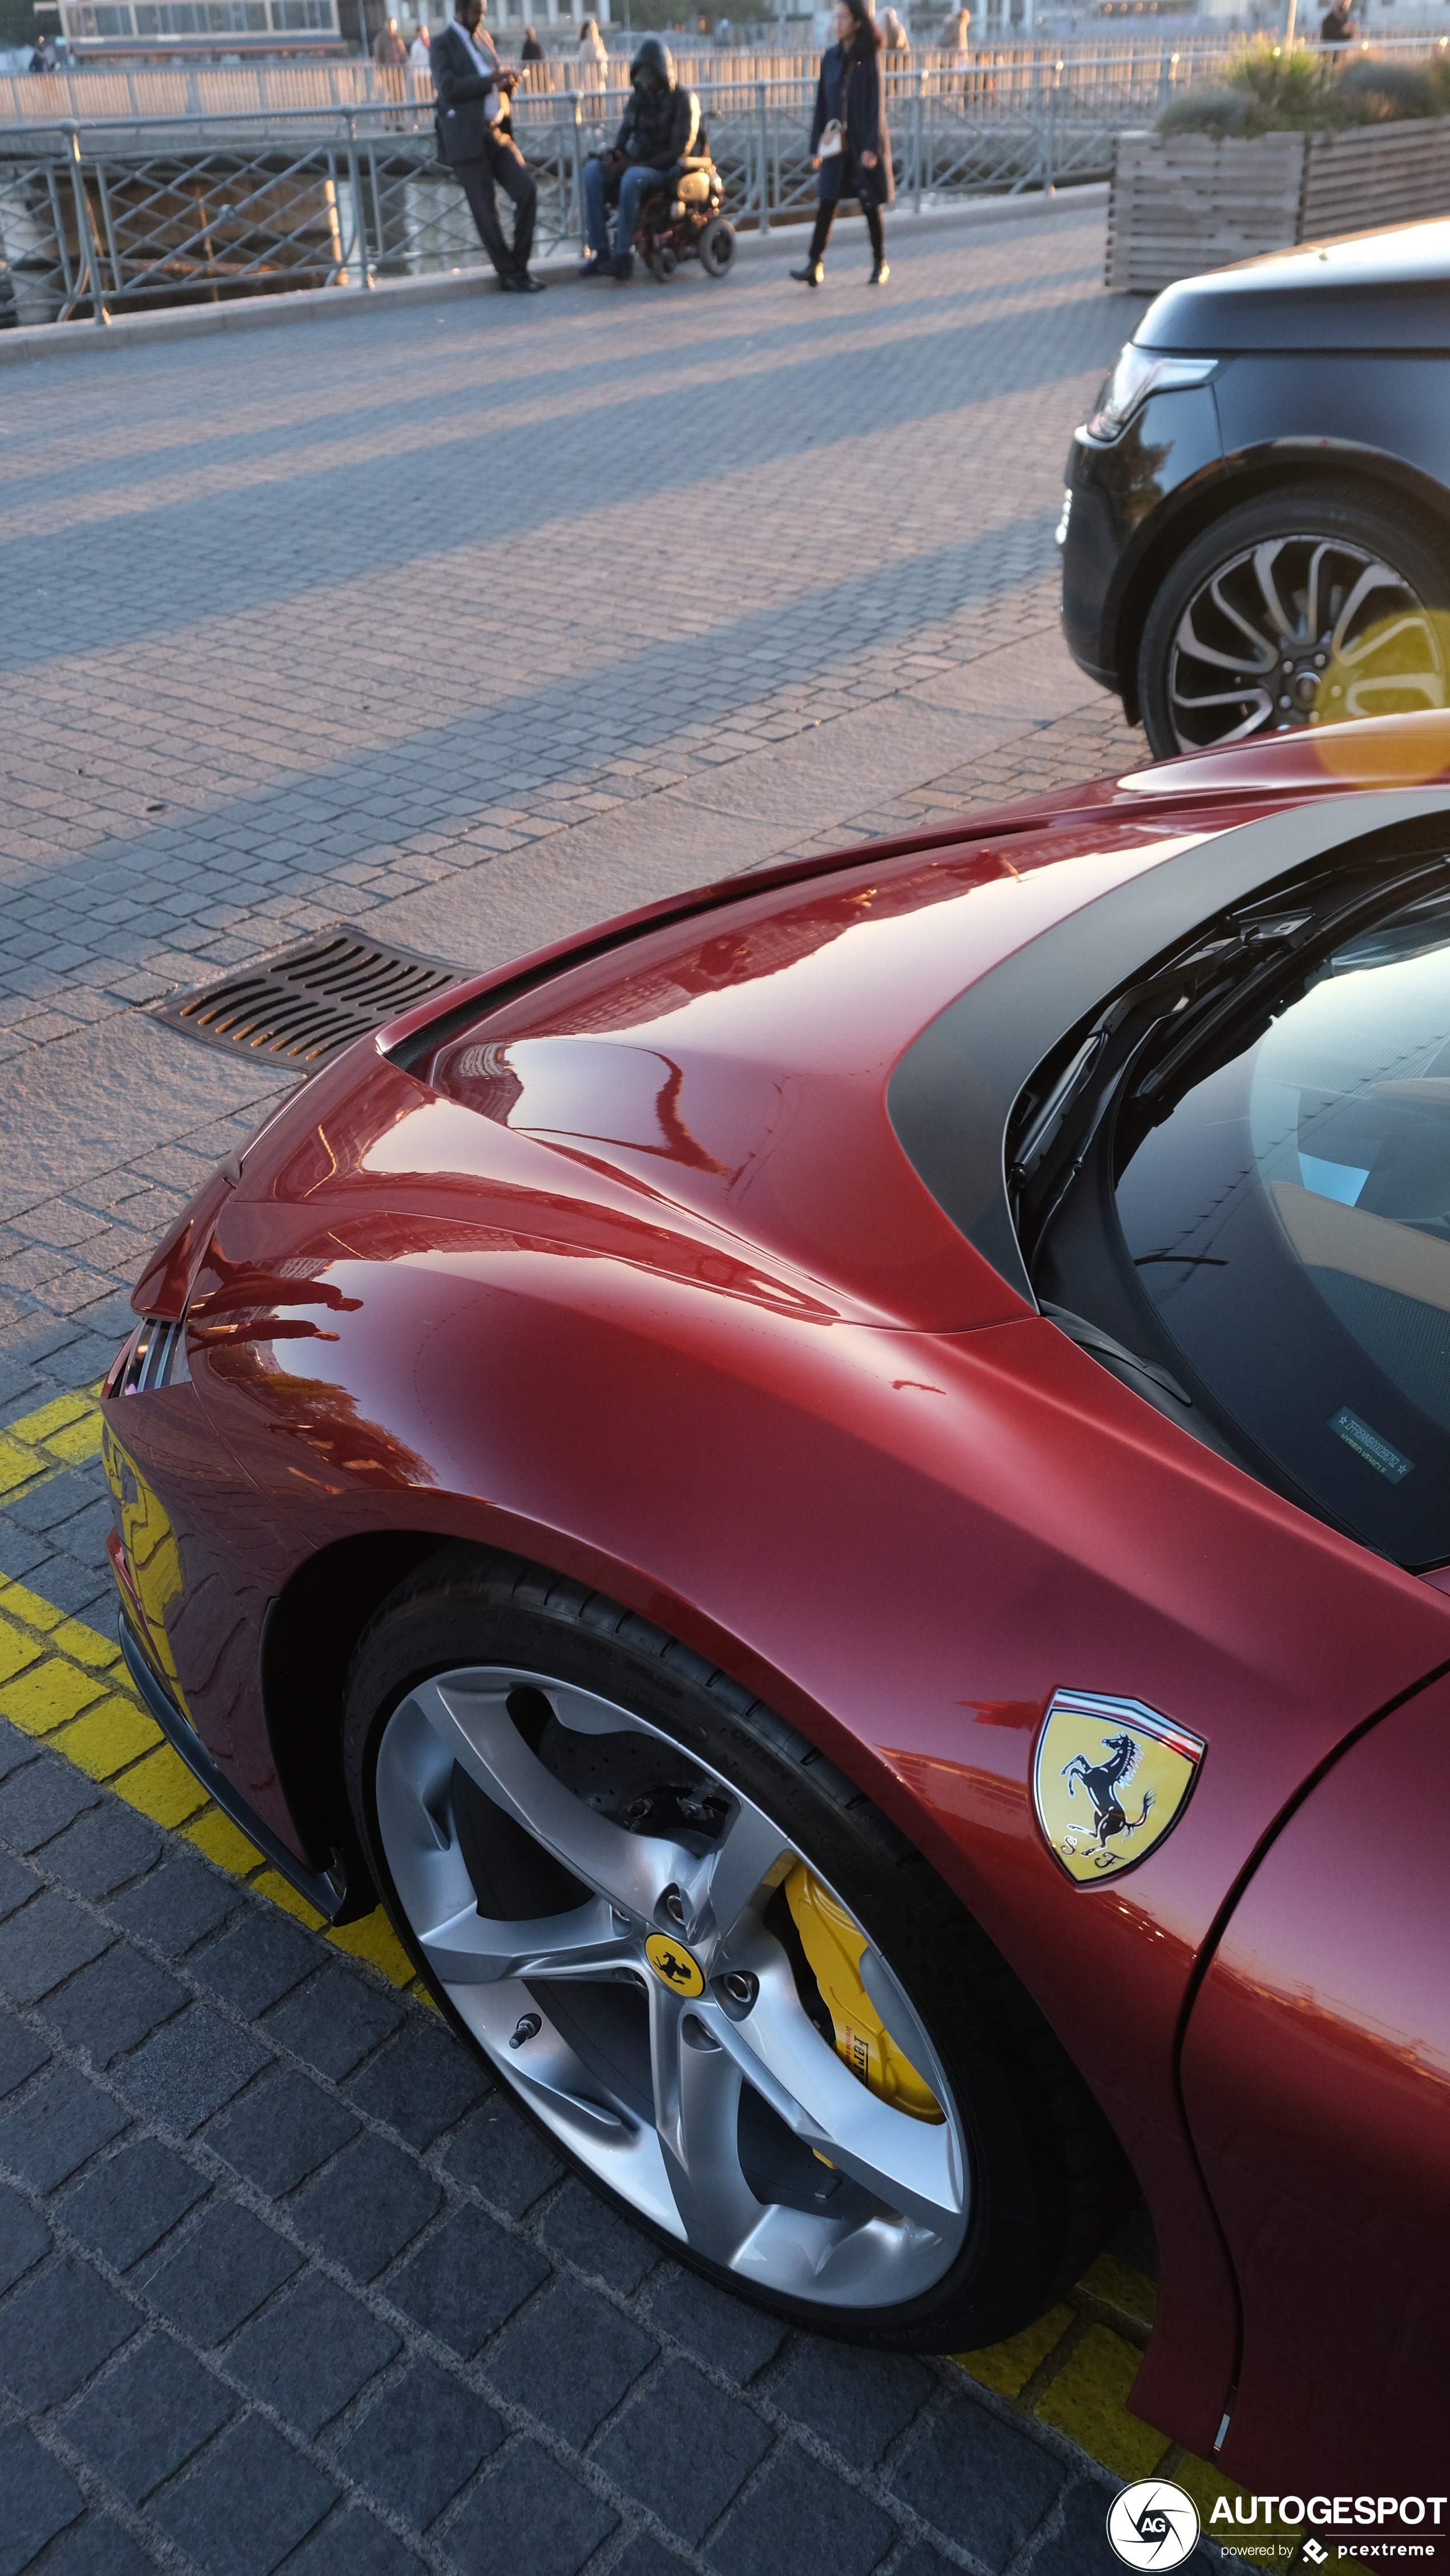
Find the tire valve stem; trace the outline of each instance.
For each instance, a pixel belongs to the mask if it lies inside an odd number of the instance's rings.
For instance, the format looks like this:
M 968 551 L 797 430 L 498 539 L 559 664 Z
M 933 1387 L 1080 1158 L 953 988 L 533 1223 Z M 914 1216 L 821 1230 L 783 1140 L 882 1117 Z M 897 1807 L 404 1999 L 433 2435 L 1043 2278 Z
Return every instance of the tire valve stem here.
M 542 2026 L 541 2017 L 535 2013 L 525 2013 L 519 2020 L 507 2044 L 511 2050 L 517 2050 L 538 2034 Z

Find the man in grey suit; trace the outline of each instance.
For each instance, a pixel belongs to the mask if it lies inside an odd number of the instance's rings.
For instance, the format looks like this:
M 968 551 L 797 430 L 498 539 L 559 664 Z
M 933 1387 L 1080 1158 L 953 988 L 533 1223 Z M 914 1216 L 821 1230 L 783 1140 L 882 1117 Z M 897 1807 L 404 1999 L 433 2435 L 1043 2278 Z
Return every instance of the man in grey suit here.
M 455 16 L 431 44 L 431 69 L 437 103 L 436 126 L 440 159 L 452 169 L 470 205 L 481 241 L 505 291 L 521 295 L 542 292 L 545 282 L 529 275 L 528 264 L 535 219 L 537 186 L 512 136 L 507 104 L 519 75 L 503 68 L 481 26 L 487 0 L 455 0 Z M 513 248 L 505 242 L 498 214 L 495 191 L 501 187 L 516 207 Z

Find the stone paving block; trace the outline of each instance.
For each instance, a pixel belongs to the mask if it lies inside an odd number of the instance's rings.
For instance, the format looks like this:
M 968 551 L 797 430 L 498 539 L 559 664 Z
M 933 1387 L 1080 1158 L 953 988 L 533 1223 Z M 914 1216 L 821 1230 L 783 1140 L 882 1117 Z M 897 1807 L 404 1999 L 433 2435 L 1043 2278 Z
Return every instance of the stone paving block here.
M 134 2507 L 185 2463 L 236 2411 L 237 2395 L 167 2336 L 154 2333 L 137 2342 L 69 2410 L 63 2420 L 64 2437 L 96 2472 Z
M 783 2566 L 812 2566 L 830 2570 L 830 2576 L 870 2576 L 897 2540 L 897 2527 L 876 2505 L 792 2446 L 783 2448 L 768 2464 L 761 2480 L 717 2532 L 707 2554 L 723 2576 L 776 2576 Z
M 336 2486 L 260 2418 L 252 2415 L 221 2436 L 194 2469 L 164 2488 L 148 2507 L 148 2518 L 162 2535 L 182 2548 L 208 2576 L 266 2576 L 314 2528 L 335 2500 Z
M 70 2189 L 58 2206 L 58 2219 L 80 2242 L 119 2272 L 143 2258 L 205 2195 L 207 2184 L 182 2160 L 155 2138 L 143 2137 L 120 2148 Z
M 249 2019 L 279 2001 L 317 1965 L 317 1941 L 301 1925 L 276 1908 L 253 1902 L 243 1905 L 217 1939 L 190 1962 L 193 1975 Z
M 44 1867 L 75 1894 L 94 1900 L 103 1898 L 151 1868 L 162 1847 L 161 1836 L 130 1808 L 115 1799 L 103 1798 L 45 1847 Z
M 398 2308 L 464 2359 L 469 2359 L 548 2274 L 549 2264 L 530 2246 L 513 2237 L 478 2210 L 458 2211 L 412 2255 L 388 2284 L 387 2297 Z
M 788 2330 L 784 2323 L 694 2275 L 674 2266 L 650 2286 L 649 2313 L 651 2322 L 674 2337 L 710 2369 L 742 2384 L 752 2379 L 780 2348 Z
M 289 2207 L 292 2220 L 302 2238 L 358 2280 L 370 2280 L 407 2245 L 437 2210 L 443 2197 L 438 2185 L 404 2151 L 367 2132 L 345 2148 L 329 2169 L 299 2191 Z
M 655 2341 L 595 2293 L 574 2282 L 559 2279 L 542 2292 L 506 2332 L 488 2362 L 488 2380 L 501 2396 L 523 2408 L 580 2447 L 658 2353 Z
M 47 2003 L 46 2019 L 66 2045 L 98 2067 L 106 2067 L 117 2056 L 137 2045 L 187 2001 L 186 1990 L 173 1978 L 126 1944 L 119 1943 L 76 1975 Z
M 17 2193 L 7 2186 L 0 2186 L 0 2294 L 11 2287 L 46 2253 L 50 2243 L 50 2233 L 44 2222 Z
M 782 2413 L 807 2426 L 858 2471 L 874 2467 L 920 2409 L 935 2385 L 932 2374 L 919 2362 L 902 2355 L 872 2353 L 816 2337 L 797 2335 L 759 2389 Z
M 490 2090 L 489 2079 L 449 2031 L 412 2024 L 346 2083 L 346 2093 L 368 2116 L 387 2123 L 419 2152 L 454 2124 Z
M 67 1899 L 47 1890 L 0 1925 L 0 1989 L 22 2004 L 32 2004 L 109 1946 L 111 1935 Z
M 35 1873 L 21 1861 L 6 1853 L 0 1853 L 0 1922 L 35 1894 L 40 1883 Z
M 526 2567 L 530 2576 L 574 2576 L 603 2539 L 617 2526 L 618 2515 L 532 2442 L 520 2441 L 472 2493 L 461 2511 L 439 2537 L 443 2548 L 466 2576 L 516 2576 Z
M 21 1729 L 6 1720 L 0 1719 L 0 1780 L 6 1780 L 21 1767 L 38 1759 L 37 1749 L 31 1738 Z M 5 1525 L 0 1521 L 0 1531 Z
M 544 2244 L 586 2272 L 601 2278 L 623 2296 L 633 2293 L 650 2270 L 661 2261 L 660 2249 L 653 2240 L 621 2218 L 578 2178 L 572 2178 L 550 2203 L 539 2230 Z
M 683 2561 L 672 2552 L 665 2550 L 650 2535 L 642 2534 L 631 2541 L 622 2554 L 613 2564 L 610 2576 L 681 2576 Z
M 223 2021 L 200 2004 L 193 2004 L 176 2020 L 168 2024 L 116 2069 L 116 2080 L 129 2099 L 187 2135 L 235 2095 L 267 2061 L 267 2051 L 247 2033 Z
M 185 2334 L 205 2348 L 229 2335 L 299 2268 L 302 2259 L 297 2250 L 246 2210 L 224 2202 L 205 2212 L 198 2225 L 139 2282 L 140 2295 L 149 2300 Z
M 83 1810 L 95 1804 L 100 1792 L 70 1765 L 44 1754 L 0 1786 L 0 1838 L 16 1852 L 29 1853 L 50 1840 Z
M 73 2480 L 22 2424 L 0 2427 L 0 2494 L 5 2500 L 0 2525 L 0 2576 L 18 2576 L 53 2538 L 84 2511 L 83 2498 Z
M 44 2559 L 44 2576 L 154 2576 L 154 2561 L 143 2555 L 115 2520 L 101 2513 L 94 2513 L 71 2525 Z
M 593 2453 L 598 2464 L 615 2483 L 655 2512 L 668 2529 L 693 2545 L 699 2542 L 771 2446 L 771 2430 L 743 2403 L 718 2391 L 688 2364 L 676 2362 L 668 2366 L 605 2433 Z
M 62 2066 L 43 2079 L 22 2101 L 0 2118 L 0 2164 L 41 2193 L 51 2190 L 128 2125 L 125 2112 L 79 2071 Z
M 345 2441 L 337 2454 L 339 2467 L 414 2530 L 424 2531 L 505 2437 L 503 2423 L 485 2401 L 430 2361 L 418 2360 L 390 2386 Z
M 491 2205 L 519 2219 L 563 2173 L 564 2167 L 535 2128 L 496 2091 L 472 2113 L 444 2151 L 443 2168 L 454 2179 L 477 2190 Z
M 4 2096 L 44 2065 L 50 2053 L 46 2043 L 6 2011 L 0 2009 L 0 2097 Z
M 268 2016 L 264 2026 L 274 2042 L 338 2082 L 403 2020 L 403 2010 L 350 1970 L 330 1963 L 311 1982 L 294 1992 Z
M 112 1920 L 171 1959 L 180 1958 L 232 1912 L 242 1900 L 239 1888 L 202 1860 L 172 1847 L 155 1870 L 136 1886 L 111 1899 L 107 1909 Z
M 339 2413 L 399 2349 L 399 2337 L 370 2314 L 361 2303 L 324 2277 L 308 2273 L 261 2317 L 244 2327 L 228 2349 L 227 2369 L 259 2400 L 311 2436 Z
M 1064 2473 L 1056 2460 L 1025 2433 L 1000 2421 L 982 2405 L 959 2398 L 931 2417 L 888 2474 L 887 2487 L 947 2540 L 970 2551 L 993 2571 L 1003 2569 L 1035 2528 L 1064 2485 Z
M 318 2085 L 291 2069 L 281 2069 L 268 2084 L 255 2088 L 206 2132 L 206 2146 L 271 2198 L 288 2191 L 357 2134 L 359 2123 Z
M 87 2264 L 69 2256 L 28 2275 L 0 2310 L 0 2385 L 22 2406 L 41 2410 L 71 2395 L 142 2323 L 136 2308 L 109 2288 Z
M 335 2512 L 289 2563 L 287 2576 L 415 2576 L 424 2562 L 363 2508 L 357 2505 Z

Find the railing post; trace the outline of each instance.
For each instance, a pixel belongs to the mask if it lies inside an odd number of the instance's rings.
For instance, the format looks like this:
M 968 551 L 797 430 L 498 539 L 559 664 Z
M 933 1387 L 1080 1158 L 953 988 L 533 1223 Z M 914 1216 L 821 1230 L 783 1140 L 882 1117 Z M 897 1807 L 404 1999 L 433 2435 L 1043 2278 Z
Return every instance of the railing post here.
M 83 266 L 77 276 L 74 302 L 80 302 L 84 280 L 89 280 L 93 309 L 92 322 L 104 328 L 109 320 L 100 281 L 95 244 L 82 168 L 78 125 L 73 123 L 66 126 L 68 155 L 77 227 L 77 248 Z
M 914 212 L 919 216 L 922 208 L 924 145 L 924 93 L 925 71 L 919 65 L 915 73 L 914 124 Z
M 344 110 L 347 127 L 347 144 L 350 192 L 352 205 L 354 233 L 358 252 L 360 283 L 370 290 L 372 283 L 371 264 L 367 238 L 366 218 L 363 203 L 355 115 L 352 109 Z
M 582 98 L 571 89 L 568 94 L 571 115 L 573 182 L 573 204 L 574 226 L 582 246 L 584 239 L 584 221 L 582 135 Z
M 767 236 L 770 230 L 769 141 L 767 94 L 765 81 L 759 81 L 757 85 L 760 169 L 760 194 L 759 231 L 762 236 Z

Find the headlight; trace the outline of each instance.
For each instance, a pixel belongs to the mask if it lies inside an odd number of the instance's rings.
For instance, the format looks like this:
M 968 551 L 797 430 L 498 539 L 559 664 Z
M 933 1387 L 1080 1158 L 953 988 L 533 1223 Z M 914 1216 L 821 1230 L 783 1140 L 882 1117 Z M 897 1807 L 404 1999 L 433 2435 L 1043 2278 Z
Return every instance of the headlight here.
M 1107 443 L 1119 437 L 1131 414 L 1151 393 L 1201 384 L 1211 376 L 1218 362 L 1213 358 L 1187 358 L 1160 354 L 1131 342 L 1125 344 L 1086 425 L 1086 436 Z

